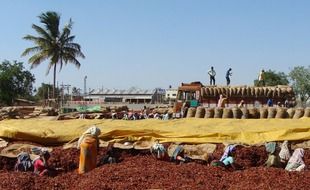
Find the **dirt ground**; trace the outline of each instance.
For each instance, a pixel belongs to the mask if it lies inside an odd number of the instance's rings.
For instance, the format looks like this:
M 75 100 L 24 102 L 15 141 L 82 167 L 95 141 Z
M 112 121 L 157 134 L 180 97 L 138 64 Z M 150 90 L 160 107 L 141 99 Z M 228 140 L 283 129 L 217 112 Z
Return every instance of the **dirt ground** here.
M 57 189 L 79 189 L 83 190 L 100 189 L 205 189 L 239 189 L 247 190 L 252 189 L 309 189 L 310 185 L 310 171 L 298 172 L 287 172 L 283 169 L 277 168 L 267 168 L 262 166 L 267 158 L 267 154 L 264 147 L 237 147 L 236 158 L 236 164 L 242 167 L 238 170 L 234 171 L 222 168 L 210 166 L 195 162 L 178 164 L 169 162 L 156 160 L 147 152 L 127 151 L 129 150 L 119 152 L 119 163 L 107 165 L 102 165 L 90 172 L 83 175 L 78 175 L 76 171 L 78 164 L 79 150 L 75 149 L 68 149 L 64 150 L 60 147 L 54 148 L 51 159 L 49 160 L 51 167 L 63 167 L 63 171 L 56 173 L 54 177 L 39 177 L 30 172 L 14 172 L 13 169 L 16 160 L 3 157 L 0 157 L 0 189 Z M 223 151 L 223 145 L 219 145 L 213 155 L 214 159 L 219 159 Z M 305 157 L 306 164 L 310 165 L 310 150 L 306 150 Z M 99 153 L 98 160 L 105 154 L 106 148 L 101 148 Z

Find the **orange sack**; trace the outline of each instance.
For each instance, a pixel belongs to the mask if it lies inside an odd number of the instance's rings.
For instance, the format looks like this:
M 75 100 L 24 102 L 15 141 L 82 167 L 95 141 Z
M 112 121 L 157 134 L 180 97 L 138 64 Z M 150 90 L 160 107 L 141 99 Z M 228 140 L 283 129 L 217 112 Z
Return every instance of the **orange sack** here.
M 92 169 L 96 168 L 96 165 L 98 149 L 98 141 L 96 137 L 90 135 L 86 135 L 80 145 L 80 156 L 78 172 L 80 174 L 82 174 L 92 170 Z

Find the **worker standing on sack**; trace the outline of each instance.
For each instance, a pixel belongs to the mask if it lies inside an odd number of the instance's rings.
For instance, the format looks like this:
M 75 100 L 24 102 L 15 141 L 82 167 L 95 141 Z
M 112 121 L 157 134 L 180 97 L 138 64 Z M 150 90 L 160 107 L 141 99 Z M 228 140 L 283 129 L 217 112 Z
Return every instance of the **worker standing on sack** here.
M 98 137 L 101 133 L 100 129 L 95 126 L 93 126 L 83 133 L 83 135 L 79 138 L 78 143 L 78 147 L 76 147 L 80 149 L 80 156 L 78 172 L 80 174 L 82 174 L 92 170 L 92 169 L 96 168 L 97 164 L 97 156 L 99 148 L 99 141 Z
M 265 71 L 263 70 L 262 69 L 260 73 L 259 73 L 257 86 L 262 86 L 260 85 L 265 86 Z
M 230 76 L 232 76 L 232 71 L 231 73 L 232 69 L 230 68 L 229 68 L 226 73 L 226 76 L 227 86 L 229 86 L 231 81 L 230 80 Z
M 215 77 L 216 73 L 213 66 L 212 65 L 211 70 L 208 71 L 208 73 L 210 77 L 210 85 L 213 85 L 211 84 L 215 85 Z

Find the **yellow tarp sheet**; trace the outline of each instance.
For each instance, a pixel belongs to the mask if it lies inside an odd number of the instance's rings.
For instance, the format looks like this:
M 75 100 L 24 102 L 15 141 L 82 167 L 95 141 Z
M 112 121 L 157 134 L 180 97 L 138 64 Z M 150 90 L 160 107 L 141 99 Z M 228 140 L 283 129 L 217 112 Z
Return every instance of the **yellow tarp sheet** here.
M 268 141 L 297 140 L 310 140 L 310 118 L 294 119 L 249 119 L 245 120 L 231 119 L 196 119 L 184 119 L 164 121 L 151 119 L 149 120 L 129 121 L 117 120 L 75 120 L 49 121 L 45 119 L 11 120 L 5 120 L 0 122 L 0 137 L 21 140 L 37 142 L 47 145 L 64 143 L 78 137 L 90 126 L 94 124 L 98 126 L 102 132 L 100 138 L 107 141 L 116 140 L 116 141 L 129 140 L 135 140 L 158 139 L 162 142 L 208 143 L 233 143 L 256 144 Z

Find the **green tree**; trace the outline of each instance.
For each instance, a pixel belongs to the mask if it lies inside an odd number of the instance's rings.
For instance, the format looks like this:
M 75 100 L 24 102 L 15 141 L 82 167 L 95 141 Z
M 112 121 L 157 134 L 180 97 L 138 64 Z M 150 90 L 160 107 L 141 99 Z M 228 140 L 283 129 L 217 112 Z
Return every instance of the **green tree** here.
M 310 66 L 307 68 L 303 66 L 298 66 L 296 67 L 295 67 L 290 71 L 289 76 L 292 81 L 292 84 L 295 92 L 298 96 L 303 104 L 304 105 L 306 104 L 310 97 Z
M 56 68 L 59 64 L 59 72 L 62 68 L 63 64 L 72 63 L 78 68 L 79 68 L 81 64 L 77 59 L 78 57 L 85 58 L 84 54 L 81 52 L 81 48 L 79 44 L 73 42 L 75 38 L 71 33 L 73 23 L 71 19 L 69 20 L 68 24 L 64 26 L 62 30 L 59 29 L 60 21 L 60 15 L 55 12 L 46 12 L 38 16 L 40 23 L 44 25 L 44 28 L 34 24 L 33 23 L 32 28 L 37 32 L 38 36 L 28 35 L 23 38 L 23 39 L 31 41 L 36 45 L 33 47 L 27 48 L 22 54 L 23 57 L 29 54 L 34 54 L 29 58 L 29 62 L 31 65 L 31 69 L 37 66 L 46 60 L 49 60 L 48 68 L 46 73 L 47 75 L 52 67 L 53 67 L 54 76 L 53 81 L 53 98 L 55 98 L 56 74 Z
M 35 79 L 34 75 L 29 72 L 30 71 L 25 70 L 22 62 L 13 61 L 12 63 L 8 61 L 3 61 L 0 66 L 0 101 L 8 105 L 12 105 L 14 99 L 19 98 L 30 98 L 32 95 L 33 84 L 35 80 Z
M 52 97 L 52 93 L 53 85 L 42 83 L 40 87 L 38 87 L 36 94 L 36 98 L 39 99 L 48 99 Z M 57 95 L 58 93 L 59 95 L 59 91 L 60 92 L 58 88 L 55 89 Z
M 283 72 L 277 72 L 275 71 L 269 70 L 264 72 L 266 73 L 264 74 L 265 78 L 265 86 L 269 86 L 284 85 L 288 85 L 289 83 L 288 76 Z M 256 86 L 260 85 L 258 83 L 258 79 L 255 79 L 254 81 L 254 85 Z

